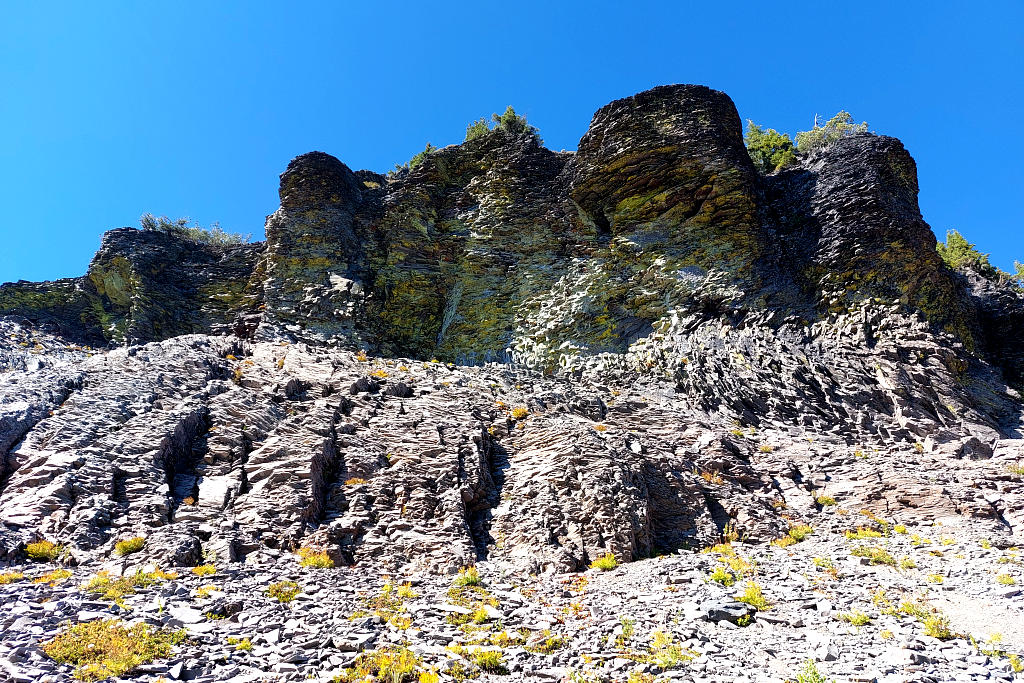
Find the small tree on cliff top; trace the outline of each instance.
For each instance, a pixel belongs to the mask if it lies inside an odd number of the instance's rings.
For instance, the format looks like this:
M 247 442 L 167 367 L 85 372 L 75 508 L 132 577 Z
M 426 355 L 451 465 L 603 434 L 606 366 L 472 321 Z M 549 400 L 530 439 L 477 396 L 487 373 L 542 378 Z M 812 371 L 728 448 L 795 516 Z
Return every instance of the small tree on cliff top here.
M 780 133 L 773 129 L 765 130 L 748 118 L 746 132 L 744 139 L 749 155 L 755 166 L 762 173 L 770 173 L 797 161 L 792 140 L 787 134 Z
M 194 242 L 219 246 L 233 246 L 247 244 L 252 235 L 227 232 L 221 229 L 218 223 L 213 223 L 209 228 L 205 228 L 197 223 L 192 223 L 188 217 L 173 219 L 163 216 L 157 217 L 150 213 L 144 213 L 140 219 L 140 225 L 143 230 L 174 234 Z
M 864 122 L 854 125 L 851 113 L 842 110 L 826 122 L 823 126 L 818 124 L 818 119 L 816 115 L 814 126 L 810 131 L 804 131 L 796 133 L 796 149 L 803 154 L 807 154 L 823 148 L 844 137 L 868 131 L 868 124 Z
M 525 134 L 532 136 L 537 140 L 538 144 L 542 144 L 538 129 L 528 123 L 525 117 L 517 114 L 512 106 L 508 106 L 503 114 L 493 113 L 491 119 L 495 126 L 491 129 L 484 118 L 475 121 L 467 126 L 464 142 L 479 138 L 493 131 L 502 131 L 510 135 L 516 136 Z
M 977 250 L 975 245 L 969 242 L 957 230 L 948 230 L 946 236 L 946 242 L 937 242 L 936 248 L 940 256 L 949 267 L 955 270 L 970 269 L 988 279 L 1002 285 L 1008 285 L 1018 289 L 1024 287 L 1024 264 L 1014 261 L 1015 273 L 1010 273 L 992 265 L 988 259 L 988 254 L 984 254 Z

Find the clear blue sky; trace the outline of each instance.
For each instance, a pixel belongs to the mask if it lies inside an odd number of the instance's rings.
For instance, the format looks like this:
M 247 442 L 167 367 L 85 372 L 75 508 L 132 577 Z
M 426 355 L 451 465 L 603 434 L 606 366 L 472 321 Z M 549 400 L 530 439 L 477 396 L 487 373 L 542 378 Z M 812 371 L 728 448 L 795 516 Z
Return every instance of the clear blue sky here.
M 743 116 L 790 133 L 810 127 L 815 113 L 827 116 L 844 107 L 875 130 L 901 138 L 918 162 L 923 214 L 938 234 L 956 227 L 1003 268 L 1024 257 L 1024 139 L 1016 129 L 1024 104 L 1024 3 L 901 2 L 783 3 L 660 2 L 519 2 L 508 3 L 370 2 L 7 2 L 0 27 L 0 280 L 47 279 L 83 274 L 104 230 L 137 223 L 142 212 L 190 217 L 262 239 L 263 218 L 277 208 L 277 177 L 292 157 L 314 149 L 332 153 L 352 167 L 385 171 L 424 147 L 461 142 L 467 122 L 512 104 L 529 118 L 552 149 L 574 149 L 595 110 L 609 101 L 664 83 L 702 83 L 729 93 Z

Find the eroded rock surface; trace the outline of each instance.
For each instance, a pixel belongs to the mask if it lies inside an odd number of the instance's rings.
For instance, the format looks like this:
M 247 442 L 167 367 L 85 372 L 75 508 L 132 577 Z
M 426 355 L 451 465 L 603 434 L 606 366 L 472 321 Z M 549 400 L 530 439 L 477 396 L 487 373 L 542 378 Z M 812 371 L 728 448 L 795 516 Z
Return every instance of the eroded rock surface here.
M 856 134 L 768 178 L 757 175 L 746 153 L 735 108 L 725 94 L 700 86 L 665 86 L 611 103 L 597 112 L 577 152 L 551 152 L 531 133 L 500 129 L 430 154 L 416 167 L 384 177 L 315 151 L 295 158 L 281 176 L 280 207 L 266 222 L 266 243 L 229 247 L 192 243 L 187 236 L 125 229 L 111 231 L 82 279 L 0 285 L 0 560 L 21 566 L 29 543 L 43 539 L 62 545 L 65 564 L 122 571 L 148 563 L 186 568 L 213 560 L 254 586 L 253 568 L 280 578 L 301 548 L 322 552 L 360 581 L 379 572 L 437 578 L 478 563 L 506 578 L 580 571 L 607 555 L 624 564 L 673 553 L 665 584 L 688 595 L 672 610 L 731 630 L 750 622 L 799 630 L 810 594 L 777 621 L 736 606 L 732 595 L 696 587 L 710 566 L 698 551 L 725 539 L 752 543 L 777 592 L 793 589 L 790 562 L 765 544 L 806 523 L 822 532 L 822 550 L 854 552 L 833 542 L 866 523 L 888 540 L 895 525 L 946 535 L 960 549 L 985 548 L 992 565 L 949 574 L 960 593 L 946 597 L 953 610 L 1007 595 L 967 588 L 1024 536 L 1024 442 L 1021 438 L 1024 297 L 975 275 L 946 269 L 918 208 L 915 163 L 897 139 Z M 383 637 L 381 620 L 340 631 L 329 647 L 352 653 Z M 264 659 L 283 680 L 321 671 L 277 651 Z M 821 635 L 812 656 L 829 662 L 856 651 Z M 612 662 L 616 634 L 601 626 L 586 646 Z M 927 662 L 908 644 L 884 653 L 891 668 Z M 596 625 L 624 602 L 610 593 L 588 607 Z M 147 540 L 130 562 L 116 558 L 115 542 L 139 535 Z M 265 639 L 311 638 L 305 626 L 277 625 Z M 529 609 L 518 597 L 512 622 L 542 634 Z M 518 673 L 558 678 L 568 672 L 533 666 L 524 655 Z M 866 594 L 874 580 L 855 558 L 849 571 Z M 226 607 L 217 614 L 255 625 L 262 617 Z M 429 620 L 467 607 L 422 605 Z M 622 575 L 648 591 L 652 578 L 631 568 Z M 697 630 L 686 645 L 716 660 Z M 788 659 L 774 656 L 763 676 L 782 675 Z M 323 588 L 323 598 L 348 609 L 352 600 Z M 202 615 L 182 603 L 173 617 Z M 228 674 L 200 665 L 197 676 Z M 434 644 L 458 641 L 431 631 Z

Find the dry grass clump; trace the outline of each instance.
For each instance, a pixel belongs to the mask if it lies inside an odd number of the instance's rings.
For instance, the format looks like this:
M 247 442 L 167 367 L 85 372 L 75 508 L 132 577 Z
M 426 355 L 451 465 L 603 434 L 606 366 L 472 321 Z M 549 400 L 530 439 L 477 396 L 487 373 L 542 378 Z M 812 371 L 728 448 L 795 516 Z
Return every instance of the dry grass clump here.
M 300 565 L 304 567 L 318 569 L 329 569 L 335 567 L 335 563 L 329 556 L 326 551 L 318 550 L 308 547 L 304 547 L 299 550 L 300 561 Z
M 144 588 L 155 584 L 161 581 L 172 580 L 178 578 L 178 574 L 157 569 L 152 572 L 139 571 L 135 574 L 118 577 L 110 575 L 107 571 L 101 571 L 82 587 L 85 591 L 93 593 L 104 599 L 118 602 L 127 596 L 134 594 L 137 588 Z
M 765 611 L 771 609 L 772 605 L 764 595 L 761 586 L 753 581 L 748 581 L 746 588 L 742 594 L 734 596 L 737 601 L 746 603 L 754 607 L 760 611 Z
M 897 563 L 895 559 L 889 552 L 877 546 L 855 546 L 851 551 L 851 555 L 855 556 L 868 558 L 871 565 L 884 565 L 896 567 Z
M 482 578 L 475 567 L 468 567 L 460 570 L 453 582 L 453 586 L 478 586 L 482 584 Z
M 23 573 L 19 571 L 11 571 L 0 574 L 0 585 L 4 585 L 17 582 L 23 580 L 25 577 Z
M 74 677 L 86 681 L 96 681 L 114 677 L 121 677 L 138 667 L 169 655 L 172 647 L 184 641 L 187 632 L 183 629 L 174 631 L 156 629 L 146 624 L 127 625 L 116 619 L 91 621 L 70 626 L 42 646 L 43 652 L 56 662 L 75 666 Z
M 618 563 L 615 555 L 611 553 L 608 553 L 597 558 L 590 563 L 590 568 L 602 571 L 608 571 L 617 567 Z
M 540 654 L 549 655 L 565 646 L 566 643 L 564 638 L 560 636 L 551 634 L 551 631 L 546 629 L 540 634 L 540 638 L 535 642 L 529 643 L 524 648 L 529 652 Z
M 289 603 L 301 592 L 301 588 L 294 581 L 282 581 L 269 585 L 265 593 L 270 597 L 277 600 L 281 603 Z
M 38 562 L 55 562 L 63 551 L 63 547 L 47 540 L 42 540 L 27 544 L 26 549 L 26 554 L 31 561 Z
M 381 681 L 389 683 L 411 683 L 418 680 L 423 672 L 421 661 L 412 650 L 404 646 L 389 646 L 377 650 L 365 652 L 358 655 L 352 667 L 345 669 L 333 680 L 337 683 L 361 683 L 365 681 Z
M 51 586 L 55 586 L 71 577 L 73 575 L 70 570 L 62 569 L 58 569 L 47 573 L 33 580 L 34 583 L 41 584 L 47 584 Z
M 115 544 L 115 552 L 121 556 L 125 556 L 137 552 L 143 548 L 146 541 L 144 537 L 134 537 L 120 541 Z

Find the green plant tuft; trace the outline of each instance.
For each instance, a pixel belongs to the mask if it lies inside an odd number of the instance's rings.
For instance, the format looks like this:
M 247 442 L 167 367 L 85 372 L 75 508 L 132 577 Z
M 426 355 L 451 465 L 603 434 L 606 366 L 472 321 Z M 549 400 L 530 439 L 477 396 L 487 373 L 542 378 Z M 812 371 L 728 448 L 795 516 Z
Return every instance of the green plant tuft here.
M 137 552 L 143 548 L 146 542 L 145 538 L 141 537 L 134 537 L 120 541 L 115 544 L 115 552 L 121 556 L 125 556 Z
M 42 651 L 57 663 L 75 665 L 74 677 L 84 681 L 96 681 L 116 677 L 122 677 L 144 664 L 169 656 L 172 647 L 184 641 L 186 636 L 185 629 L 175 631 L 158 630 L 144 623 L 128 626 L 116 619 L 91 621 L 73 625 L 63 630 L 52 640 L 42 645 Z

